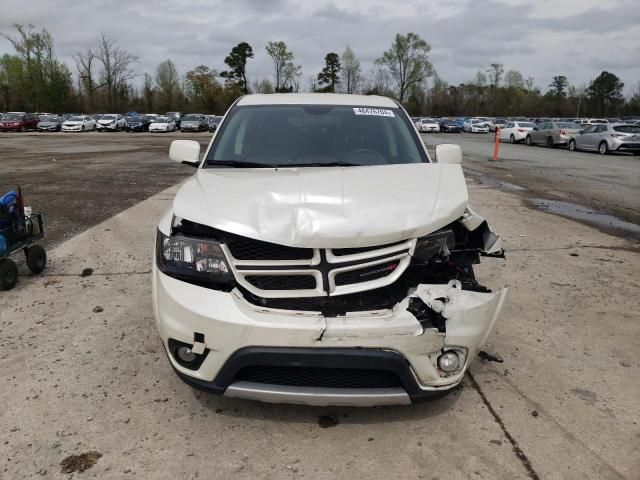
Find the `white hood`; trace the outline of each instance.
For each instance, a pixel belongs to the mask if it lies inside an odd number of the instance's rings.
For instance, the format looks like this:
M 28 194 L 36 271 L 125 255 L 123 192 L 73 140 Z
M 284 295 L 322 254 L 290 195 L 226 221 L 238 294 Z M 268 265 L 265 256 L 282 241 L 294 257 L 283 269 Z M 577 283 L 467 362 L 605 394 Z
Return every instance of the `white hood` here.
M 421 163 L 388 166 L 260 169 L 201 169 L 181 187 L 174 201 L 174 216 L 186 219 L 222 230 L 252 238 L 290 246 L 322 248 L 338 248 L 379 245 L 428 234 L 462 217 L 468 202 L 468 194 L 461 166 L 455 165 Z

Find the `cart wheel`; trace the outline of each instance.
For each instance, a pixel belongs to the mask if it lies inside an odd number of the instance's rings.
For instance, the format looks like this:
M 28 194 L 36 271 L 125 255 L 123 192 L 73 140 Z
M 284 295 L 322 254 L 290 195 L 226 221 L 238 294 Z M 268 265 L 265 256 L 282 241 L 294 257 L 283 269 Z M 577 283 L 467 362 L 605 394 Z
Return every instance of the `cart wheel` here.
M 27 249 L 26 256 L 27 264 L 30 270 L 35 274 L 41 273 L 45 269 L 47 259 L 45 249 L 39 245 L 35 245 Z
M 0 262 L 0 290 L 9 290 L 13 288 L 16 284 L 18 275 L 17 268 L 16 264 L 10 259 L 2 259 Z

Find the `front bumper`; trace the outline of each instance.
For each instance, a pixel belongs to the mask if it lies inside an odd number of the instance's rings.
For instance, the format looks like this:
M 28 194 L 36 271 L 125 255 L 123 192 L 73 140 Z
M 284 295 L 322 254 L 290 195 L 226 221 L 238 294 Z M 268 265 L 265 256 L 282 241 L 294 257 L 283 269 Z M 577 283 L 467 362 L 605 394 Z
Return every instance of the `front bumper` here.
M 117 131 L 118 127 L 118 125 L 117 124 L 109 125 L 96 124 L 96 129 L 99 130 L 104 130 Z
M 197 388 L 224 395 L 273 402 L 319 405 L 365 405 L 396 404 L 415 402 L 450 390 L 460 383 L 470 363 L 489 336 L 506 298 L 508 288 L 493 294 L 463 291 L 447 285 L 421 285 L 412 296 L 418 296 L 426 303 L 445 297 L 452 298 L 442 313 L 446 318 L 446 333 L 420 321 L 407 310 L 409 297 L 400 302 L 391 310 L 349 313 L 338 317 L 324 317 L 319 313 L 270 309 L 256 306 L 245 301 L 237 289 L 229 293 L 209 289 L 186 283 L 163 274 L 153 265 L 153 301 L 156 323 L 172 366 L 183 380 Z M 331 388 L 247 382 L 235 377 L 240 364 L 237 359 L 250 348 L 254 352 L 250 361 L 257 365 L 273 365 L 272 351 L 284 348 L 293 349 L 287 357 L 286 365 L 314 366 L 318 360 L 321 365 L 339 368 L 357 365 L 355 356 L 370 368 L 380 363 L 381 353 L 390 364 L 381 370 L 391 370 L 401 379 L 401 386 L 392 389 L 366 388 Z M 207 354 L 197 369 L 185 368 L 177 362 L 169 348 L 169 339 L 191 345 L 197 337 Z M 447 376 L 437 368 L 437 359 L 447 348 L 461 352 L 461 369 Z M 339 361 L 335 349 L 340 349 L 346 364 Z

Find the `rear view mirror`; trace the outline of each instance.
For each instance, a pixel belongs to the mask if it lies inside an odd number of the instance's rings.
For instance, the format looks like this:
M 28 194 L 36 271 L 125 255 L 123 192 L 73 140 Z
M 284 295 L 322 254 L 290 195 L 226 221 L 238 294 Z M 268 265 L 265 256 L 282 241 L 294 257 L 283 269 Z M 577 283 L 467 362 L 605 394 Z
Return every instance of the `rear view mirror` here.
M 459 145 L 451 144 L 441 144 L 436 146 L 435 152 L 436 162 L 443 164 L 454 164 L 458 165 L 462 164 L 462 153 L 461 149 Z
M 199 142 L 191 140 L 174 140 L 171 144 L 169 152 L 169 158 L 173 161 L 180 163 L 184 163 L 196 167 L 200 164 L 200 150 L 201 148 Z

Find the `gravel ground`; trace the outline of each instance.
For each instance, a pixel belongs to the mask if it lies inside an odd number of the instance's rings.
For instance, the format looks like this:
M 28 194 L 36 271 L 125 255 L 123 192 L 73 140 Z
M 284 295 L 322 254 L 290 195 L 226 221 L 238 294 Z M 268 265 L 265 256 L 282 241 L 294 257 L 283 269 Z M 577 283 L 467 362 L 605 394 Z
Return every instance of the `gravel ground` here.
M 207 133 L 195 134 L 170 134 L 103 133 L 89 132 L 80 134 L 0 133 L 0 195 L 16 185 L 21 185 L 27 204 L 44 213 L 46 233 L 45 246 L 49 247 L 59 243 L 172 185 L 192 174 L 189 168 L 171 162 L 168 158 L 169 143 L 176 138 L 198 139 L 205 147 L 211 135 Z

